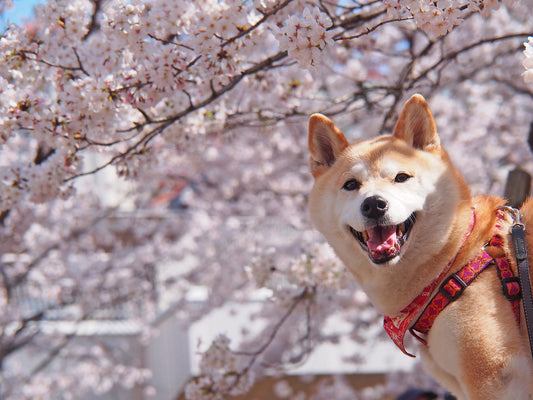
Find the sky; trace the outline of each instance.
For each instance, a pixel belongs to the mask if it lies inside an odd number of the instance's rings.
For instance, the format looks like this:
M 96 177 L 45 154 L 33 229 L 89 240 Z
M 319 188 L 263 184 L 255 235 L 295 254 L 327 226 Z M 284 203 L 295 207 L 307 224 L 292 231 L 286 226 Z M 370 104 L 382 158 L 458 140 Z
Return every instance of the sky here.
M 6 27 L 8 22 L 18 24 L 23 23 L 28 20 L 33 16 L 33 9 L 34 5 L 45 2 L 45 0 L 13 0 L 13 7 L 0 17 L 0 31 L 3 31 Z

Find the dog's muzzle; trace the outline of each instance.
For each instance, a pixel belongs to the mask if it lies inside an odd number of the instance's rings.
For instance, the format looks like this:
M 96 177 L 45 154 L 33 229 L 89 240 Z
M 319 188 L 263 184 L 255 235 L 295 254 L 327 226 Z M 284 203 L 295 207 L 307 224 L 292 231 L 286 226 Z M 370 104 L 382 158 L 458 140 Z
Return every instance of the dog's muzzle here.
M 406 242 L 416 221 L 416 215 L 414 212 L 407 220 L 400 224 L 396 225 L 383 225 L 377 224 L 368 228 L 367 230 L 360 232 L 349 226 L 350 232 L 358 241 L 363 249 L 368 253 L 370 260 L 376 264 L 386 263 L 399 255 L 402 247 Z M 365 209 L 365 203 L 368 199 L 362 204 L 361 211 L 368 219 L 370 215 L 378 215 L 378 219 L 386 213 L 386 208 L 382 202 L 374 198 Z

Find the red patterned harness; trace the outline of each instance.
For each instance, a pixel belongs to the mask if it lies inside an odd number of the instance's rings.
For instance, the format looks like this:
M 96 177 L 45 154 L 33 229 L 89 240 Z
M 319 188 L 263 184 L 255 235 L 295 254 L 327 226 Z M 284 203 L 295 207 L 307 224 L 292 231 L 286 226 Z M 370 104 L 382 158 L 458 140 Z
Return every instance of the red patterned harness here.
M 493 236 L 481 252 L 471 261 L 460 270 L 445 277 L 454 261 L 453 258 L 438 278 L 425 288 L 421 294 L 395 317 L 384 316 L 384 328 L 397 346 L 406 354 L 415 357 L 407 352 L 403 343 L 407 330 L 420 341 L 427 345 L 426 341 L 420 336 L 428 333 L 439 313 L 448 305 L 457 299 L 477 276 L 490 265 L 496 264 L 499 278 L 502 284 L 503 294 L 511 303 L 514 314 L 519 324 L 520 318 L 520 301 L 521 295 L 519 279 L 514 275 L 508 260 L 505 256 L 499 257 L 493 257 L 486 250 L 487 246 L 502 249 L 504 244 L 505 228 L 505 208 L 499 208 L 497 212 L 497 219 Z M 471 228 L 464 240 L 469 236 L 475 222 L 475 215 L 472 219 Z M 438 286 L 438 290 L 428 303 L 429 297 Z M 412 323 L 418 315 L 420 315 L 414 324 Z

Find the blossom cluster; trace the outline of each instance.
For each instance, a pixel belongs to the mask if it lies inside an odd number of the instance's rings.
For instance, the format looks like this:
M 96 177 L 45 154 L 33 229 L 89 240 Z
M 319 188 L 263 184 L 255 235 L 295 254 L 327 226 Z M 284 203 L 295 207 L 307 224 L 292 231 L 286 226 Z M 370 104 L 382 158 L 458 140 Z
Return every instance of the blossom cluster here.
M 283 260 L 280 256 L 280 248 L 269 247 L 257 249 L 250 265 L 247 269 L 251 279 L 253 279 L 259 287 L 267 288 L 279 295 L 284 291 L 292 288 L 299 288 L 303 286 L 314 287 L 319 285 L 332 290 L 341 290 L 346 288 L 348 282 L 346 269 L 340 262 L 329 246 L 316 238 L 314 243 L 304 243 L 296 254 Z
M 500 7 L 500 0 L 476 0 L 472 1 L 432 0 L 425 0 L 421 1 L 411 0 L 382 0 L 387 5 L 389 17 L 394 18 L 403 18 L 409 15 L 413 18 L 418 28 L 435 37 L 443 36 L 450 32 L 453 28 L 461 23 L 465 17 L 472 13 L 479 12 L 485 17 L 489 15 L 491 11 L 496 10 Z M 504 3 L 512 4 L 515 0 L 505 0 Z
M 219 335 L 212 343 L 209 348 L 203 355 L 200 365 L 201 376 L 197 379 L 190 382 L 186 387 L 185 394 L 187 399 L 192 400 L 217 400 L 245 393 L 249 390 L 253 382 L 254 377 L 253 372 L 246 370 L 241 361 L 232 351 L 229 346 L 231 341 L 224 335 Z
M 333 25 L 331 19 L 316 6 L 311 11 L 307 6 L 303 11 L 302 16 L 292 15 L 283 23 L 283 27 L 275 32 L 276 38 L 278 39 L 281 49 L 286 49 L 290 57 L 294 58 L 302 67 L 315 66 L 320 62 L 322 55 L 327 46 L 331 46 L 333 42 L 332 38 L 333 34 L 331 30 L 327 30 Z

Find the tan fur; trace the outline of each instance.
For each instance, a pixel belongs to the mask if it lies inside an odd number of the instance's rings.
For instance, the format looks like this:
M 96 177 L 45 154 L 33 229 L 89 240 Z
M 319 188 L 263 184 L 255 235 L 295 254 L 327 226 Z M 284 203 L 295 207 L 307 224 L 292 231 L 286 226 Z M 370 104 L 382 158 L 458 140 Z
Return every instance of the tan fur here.
M 313 221 L 360 284 L 376 307 L 386 315 L 395 316 L 405 307 L 452 262 L 450 273 L 458 270 L 478 254 L 492 236 L 496 219 L 495 209 L 504 204 L 504 200 L 491 196 L 471 197 L 469 189 L 441 146 L 433 117 L 423 97 L 415 94 L 405 105 L 392 135 L 349 144 L 340 130 L 327 117 L 317 114 L 310 117 L 309 136 L 311 168 L 315 181 L 310 197 L 310 212 Z M 519 327 L 514 318 L 509 301 L 502 294 L 501 285 L 494 267 L 489 267 L 472 283 L 458 300 L 450 304 L 438 317 L 427 338 L 428 346 L 421 346 L 422 357 L 429 372 L 461 400 L 523 400 L 530 399 L 533 366 L 523 320 Z M 385 215 L 391 226 L 400 225 L 410 212 L 415 212 L 417 217 L 409 237 L 397 256 L 385 263 L 375 264 L 351 232 L 349 227 L 362 232 L 372 228 L 368 219 L 361 216 L 365 199 L 373 196 L 384 197 L 388 203 Z M 521 210 L 524 224 L 532 229 L 526 230 L 531 259 L 533 252 L 533 201 L 528 201 Z M 347 190 L 343 186 L 348 180 L 356 180 L 361 187 Z M 475 210 L 476 222 L 468 238 L 463 241 L 468 232 L 473 209 Z M 401 172 L 409 177 L 405 182 L 396 179 Z M 511 244 L 506 243 L 506 254 L 512 254 Z M 487 248 L 489 252 L 501 253 L 501 249 Z M 516 265 L 511 262 L 516 274 Z

